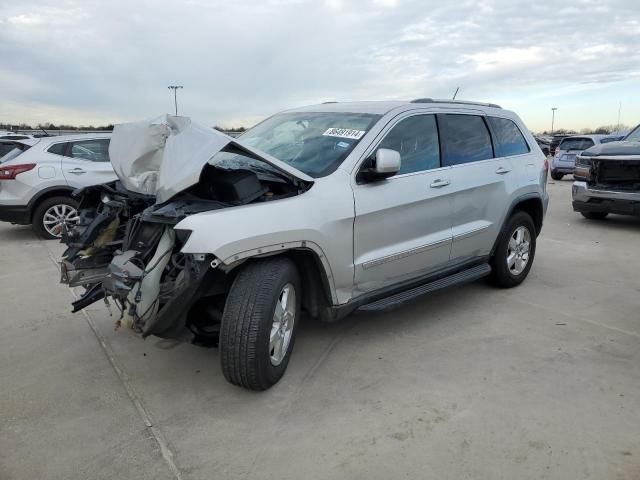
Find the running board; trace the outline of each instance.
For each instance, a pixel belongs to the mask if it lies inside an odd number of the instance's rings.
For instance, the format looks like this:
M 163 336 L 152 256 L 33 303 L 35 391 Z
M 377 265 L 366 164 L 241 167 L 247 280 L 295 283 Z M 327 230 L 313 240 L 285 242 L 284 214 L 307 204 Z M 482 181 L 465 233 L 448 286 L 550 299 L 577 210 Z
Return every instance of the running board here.
M 446 277 L 403 291 L 359 307 L 358 312 L 377 312 L 399 307 L 423 295 L 448 287 L 473 281 L 488 275 L 491 273 L 491 267 L 487 264 L 482 264 Z

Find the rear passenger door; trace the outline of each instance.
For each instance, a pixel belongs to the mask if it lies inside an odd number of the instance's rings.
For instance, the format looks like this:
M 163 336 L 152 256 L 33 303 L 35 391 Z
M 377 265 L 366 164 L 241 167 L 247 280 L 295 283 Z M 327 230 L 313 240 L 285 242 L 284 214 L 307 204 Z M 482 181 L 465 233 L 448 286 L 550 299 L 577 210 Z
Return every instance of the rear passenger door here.
M 354 239 L 355 295 L 383 288 L 430 273 L 442 267 L 448 262 L 451 245 L 451 219 L 452 199 L 449 188 L 450 168 L 441 166 L 437 124 L 433 114 L 414 114 L 397 120 L 389 127 L 381 141 L 371 149 L 367 157 L 373 156 L 379 147 L 398 151 L 401 156 L 401 169 L 396 175 L 388 179 L 369 183 L 358 182 L 353 186 L 355 205 Z
M 62 161 L 62 168 L 65 178 L 70 186 L 76 188 L 109 182 L 117 179 L 110 162 L 108 150 L 110 139 L 106 138 L 79 140 L 69 142 L 65 155 Z
M 443 165 L 451 167 L 451 188 L 453 197 L 451 261 L 460 263 L 489 254 L 501 227 L 500 223 L 508 196 L 506 179 L 512 174 L 512 167 L 508 157 L 499 157 L 493 142 L 487 118 L 481 114 L 447 114 L 438 115 L 443 155 Z

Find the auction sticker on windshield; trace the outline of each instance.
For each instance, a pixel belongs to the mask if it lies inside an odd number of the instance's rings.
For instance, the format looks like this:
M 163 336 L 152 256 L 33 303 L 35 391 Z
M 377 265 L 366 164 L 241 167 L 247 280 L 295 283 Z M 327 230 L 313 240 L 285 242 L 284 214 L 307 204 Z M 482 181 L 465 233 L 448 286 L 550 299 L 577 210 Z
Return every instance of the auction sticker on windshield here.
M 323 136 L 329 136 L 359 140 L 366 132 L 362 130 L 351 129 L 337 128 L 333 127 L 335 128 L 330 128 L 326 130 L 323 134 Z

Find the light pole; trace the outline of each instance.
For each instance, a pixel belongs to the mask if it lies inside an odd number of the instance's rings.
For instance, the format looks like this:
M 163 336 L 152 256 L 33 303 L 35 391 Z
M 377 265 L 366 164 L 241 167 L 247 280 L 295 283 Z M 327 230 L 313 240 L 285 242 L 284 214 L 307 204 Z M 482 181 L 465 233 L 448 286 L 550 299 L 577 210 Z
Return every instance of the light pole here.
M 171 85 L 167 88 L 174 91 L 174 99 L 175 109 L 175 113 L 176 117 L 178 115 L 177 98 L 177 89 L 181 89 L 184 87 L 180 85 Z
M 554 129 L 555 111 L 559 108 L 555 107 L 553 107 L 551 108 L 552 112 L 552 119 L 551 132 L 552 137 L 553 135 Z

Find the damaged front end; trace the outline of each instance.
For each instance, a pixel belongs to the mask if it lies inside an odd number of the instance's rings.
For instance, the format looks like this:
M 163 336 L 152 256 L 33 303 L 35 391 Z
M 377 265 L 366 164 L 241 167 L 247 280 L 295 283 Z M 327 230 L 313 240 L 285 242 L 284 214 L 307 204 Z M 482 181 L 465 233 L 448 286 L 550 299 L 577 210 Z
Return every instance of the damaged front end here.
M 149 335 L 207 344 L 216 343 L 225 298 L 234 275 L 211 254 L 185 254 L 181 251 L 191 232 L 174 228 L 178 223 L 189 215 L 294 196 L 302 192 L 307 186 L 303 180 L 290 179 L 287 175 L 271 171 L 264 173 L 248 168 L 224 168 L 206 162 L 217 153 L 229 156 L 242 156 L 256 161 L 256 156 L 225 136 L 223 143 L 215 136 L 212 141 L 222 144 L 194 152 L 183 148 L 180 156 L 163 152 L 155 157 L 156 177 L 152 176 L 154 164 L 146 164 L 146 170 L 134 172 L 130 164 L 141 158 L 149 159 L 149 141 L 143 145 L 142 154 L 133 155 L 135 160 L 124 166 L 133 174 L 125 176 L 115 168 L 121 180 L 107 184 L 92 186 L 75 193 L 80 199 L 78 225 L 63 235 L 63 242 L 68 246 L 61 259 L 61 282 L 84 290 L 72 304 L 74 313 L 102 299 L 110 310 L 118 310 L 116 326 L 124 325 L 144 337 Z M 176 163 L 197 171 L 174 176 L 180 185 L 164 180 L 162 169 L 176 168 Z M 116 131 L 112 140 L 116 146 L 110 157 L 118 159 L 118 144 L 132 149 L 131 135 L 125 133 L 119 137 Z M 163 151 L 174 134 L 191 133 L 179 128 L 166 134 L 165 140 L 156 143 Z M 201 132 L 211 145 L 208 132 Z M 196 163 L 193 156 L 200 157 Z

